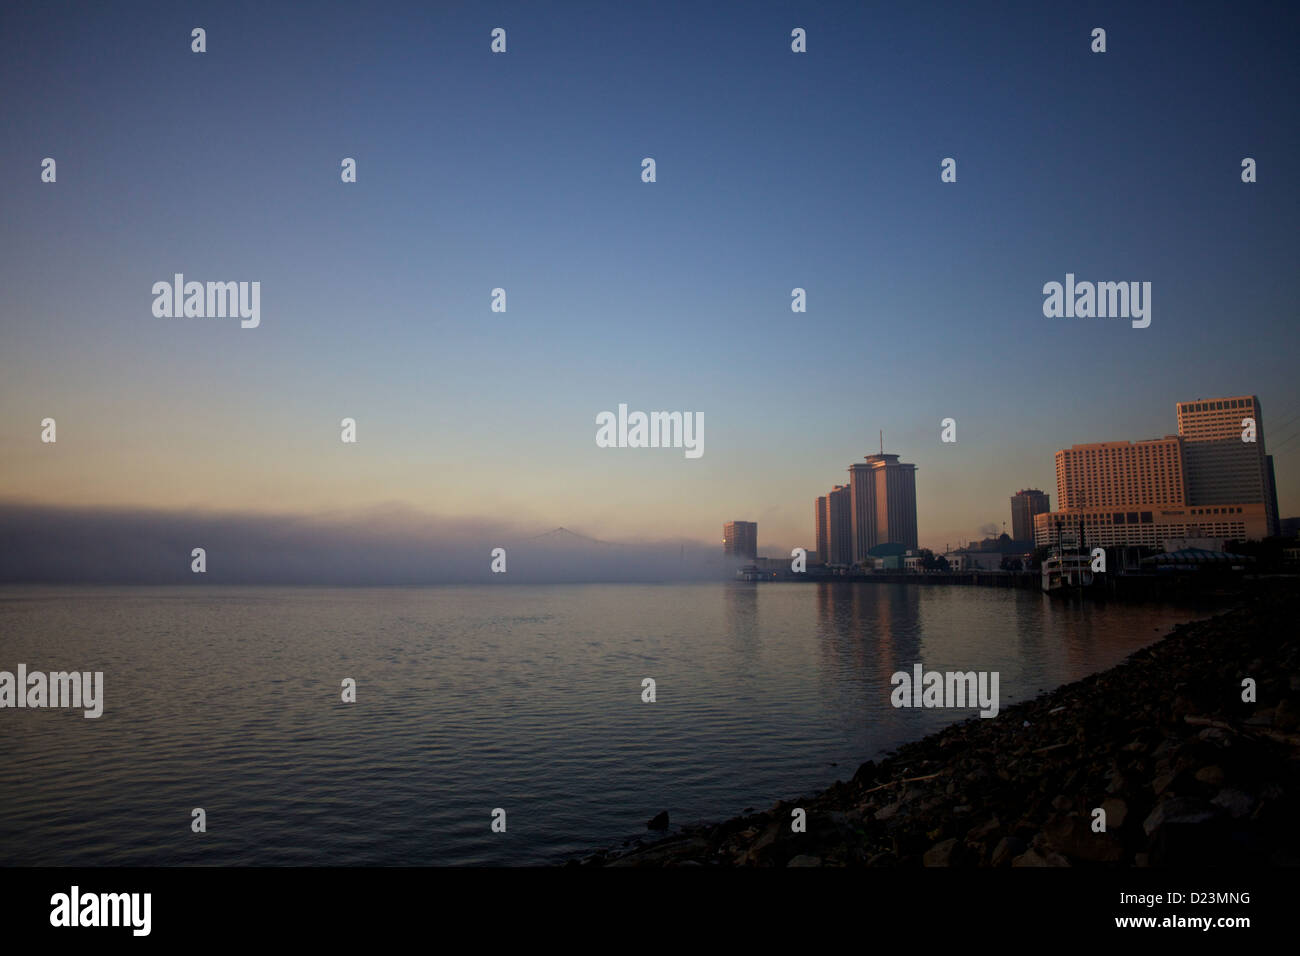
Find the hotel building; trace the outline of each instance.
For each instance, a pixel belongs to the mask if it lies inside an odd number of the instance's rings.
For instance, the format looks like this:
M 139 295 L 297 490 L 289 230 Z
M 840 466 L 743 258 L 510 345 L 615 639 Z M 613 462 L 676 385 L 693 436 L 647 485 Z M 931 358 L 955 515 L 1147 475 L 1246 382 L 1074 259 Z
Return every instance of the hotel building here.
M 1178 403 L 1179 435 L 1138 442 L 1106 442 L 1073 446 L 1056 454 L 1058 510 L 1034 517 L 1035 546 L 1054 544 L 1061 530 L 1075 537 L 1082 522 L 1086 546 L 1139 545 L 1158 548 L 1171 538 L 1259 539 L 1268 535 L 1275 524 L 1276 505 L 1268 506 L 1270 487 L 1256 397 Z M 1258 444 L 1243 442 L 1241 419 L 1256 416 Z

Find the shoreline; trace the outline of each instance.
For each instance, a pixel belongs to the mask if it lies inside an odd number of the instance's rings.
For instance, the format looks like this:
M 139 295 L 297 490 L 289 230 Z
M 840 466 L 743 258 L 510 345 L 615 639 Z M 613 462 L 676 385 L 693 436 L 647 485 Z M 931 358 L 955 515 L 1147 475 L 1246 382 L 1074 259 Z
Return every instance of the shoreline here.
M 624 848 L 598 850 L 570 866 L 1041 866 L 1300 865 L 1300 586 L 1293 580 L 1252 587 L 1231 610 L 1181 625 L 1111 668 L 1004 709 L 996 718 L 969 718 L 861 765 L 853 776 L 812 795 L 777 802 L 771 809 L 718 822 L 689 824 L 666 836 Z M 793 809 L 806 811 L 806 832 L 792 832 Z M 1255 680 L 1255 703 L 1242 701 L 1244 678 Z M 1097 809 L 1105 810 L 1105 832 L 1096 831 Z

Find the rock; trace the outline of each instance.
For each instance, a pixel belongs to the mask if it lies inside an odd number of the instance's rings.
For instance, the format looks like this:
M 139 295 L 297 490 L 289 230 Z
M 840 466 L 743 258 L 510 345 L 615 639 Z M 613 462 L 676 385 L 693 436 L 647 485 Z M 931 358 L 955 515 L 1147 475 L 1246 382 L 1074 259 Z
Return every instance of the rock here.
M 1228 732 L 1219 727 L 1204 727 L 1196 736 L 1201 740 L 1209 742 L 1222 746 L 1231 746 L 1231 738 Z
M 1159 760 L 1172 755 L 1178 749 L 1181 744 L 1181 740 L 1176 737 L 1166 737 L 1156 748 L 1152 755 L 1154 759 Z
M 1016 836 L 1007 836 L 1002 839 L 995 848 L 990 861 L 992 866 L 999 867 L 1010 865 L 1014 859 L 1026 851 L 1026 844 Z
M 987 839 L 1001 829 L 1001 825 L 997 818 L 995 817 L 975 827 L 966 833 L 966 839 L 969 841 L 982 841 Z
M 1015 858 L 1011 863 L 1011 867 L 1044 867 L 1048 866 L 1057 867 L 1070 865 L 1067 859 L 1058 853 L 1048 850 L 1041 852 L 1032 848 L 1025 853 Z
M 1288 697 L 1279 702 L 1274 710 L 1273 726 L 1280 731 L 1286 732 L 1295 731 L 1300 724 L 1300 708 L 1294 698 Z
M 1216 787 L 1221 786 L 1225 778 L 1225 774 L 1223 768 L 1217 765 L 1211 765 L 1202 768 L 1196 772 L 1195 779 L 1203 783 Z
M 1056 815 L 1047 822 L 1044 828 L 1044 834 L 1050 847 L 1071 859 L 1089 862 L 1116 862 L 1124 856 L 1123 847 L 1119 840 L 1108 832 L 1092 832 L 1090 819 L 1077 814 L 1064 815 Z
M 1240 790 L 1227 788 L 1222 790 L 1211 800 L 1211 804 L 1219 807 L 1226 811 L 1232 818 L 1237 819 L 1248 816 L 1253 812 L 1257 804 L 1255 798 Z
M 923 856 L 923 864 L 928 867 L 944 867 L 952 865 L 952 859 L 958 842 L 954 837 L 933 845 Z
M 782 820 L 778 819 L 770 823 L 750 846 L 746 856 L 746 861 L 752 864 L 758 863 L 770 864 L 776 861 L 778 856 L 783 855 L 778 844 L 788 833 L 787 827 Z
M 1108 830 L 1118 829 L 1122 827 L 1127 817 L 1128 807 L 1124 800 L 1116 798 L 1108 798 L 1102 802 L 1101 807 L 1106 812 L 1106 822 Z
M 1275 708 L 1261 708 L 1241 722 L 1247 726 L 1272 727 L 1275 713 Z
M 805 854 L 801 854 L 794 857 L 787 863 L 787 867 L 797 867 L 801 868 L 806 867 L 819 867 L 823 864 L 820 857 Z
M 1215 818 L 1217 812 L 1215 807 L 1203 800 L 1191 797 L 1172 797 L 1161 802 L 1155 807 L 1143 823 L 1143 828 L 1148 835 L 1154 834 L 1160 827 L 1171 824 L 1178 825 L 1191 825 L 1205 823 Z
M 703 839 L 697 838 L 682 840 L 669 838 L 649 845 L 614 859 L 607 865 L 622 868 L 627 867 L 681 865 L 686 860 L 707 853 L 707 843 Z
M 666 830 L 669 826 L 669 815 L 667 811 L 662 811 L 650 819 L 647 823 L 648 828 L 654 830 Z
M 874 817 L 875 821 L 885 821 L 890 819 L 897 814 L 902 805 L 896 802 L 880 809 L 875 812 Z
M 875 781 L 876 765 L 873 761 L 867 761 L 858 768 L 851 781 L 854 784 L 863 787 L 867 787 Z

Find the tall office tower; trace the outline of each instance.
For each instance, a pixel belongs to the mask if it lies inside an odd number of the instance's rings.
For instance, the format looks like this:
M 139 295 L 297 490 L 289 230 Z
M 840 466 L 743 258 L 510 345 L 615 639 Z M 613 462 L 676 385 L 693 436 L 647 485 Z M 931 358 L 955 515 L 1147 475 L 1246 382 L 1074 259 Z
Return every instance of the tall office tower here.
M 827 520 L 829 556 L 826 560 L 829 565 L 848 566 L 853 562 L 851 492 L 848 485 L 837 485 L 827 494 Z
M 1038 489 L 1022 489 L 1010 498 L 1012 521 L 1012 538 L 1017 541 L 1032 541 L 1034 534 L 1033 516 L 1050 511 L 1050 496 Z
M 1178 430 L 1184 441 L 1184 456 L 1186 464 L 1188 504 L 1195 506 L 1234 503 L 1264 503 L 1269 535 L 1278 532 L 1277 506 L 1269 475 L 1261 408 L 1257 396 L 1236 396 L 1177 403 Z M 1247 429 L 1248 420 L 1254 421 L 1254 441 L 1243 441 L 1243 434 Z
M 852 559 L 854 563 L 864 560 L 872 548 L 885 543 L 895 543 L 914 550 L 917 546 L 917 530 L 915 484 L 915 465 L 899 462 L 899 455 L 883 454 L 867 455 L 864 462 L 849 467 L 852 520 Z
M 876 526 L 876 484 L 872 467 L 864 463 L 855 463 L 849 467 L 849 483 L 851 498 L 851 561 L 855 563 L 864 559 L 869 549 L 879 542 Z
M 1187 502 L 1184 473 L 1182 440 L 1175 435 L 1162 438 L 1137 442 L 1117 441 L 1076 445 L 1055 454 L 1058 508 L 1067 511 L 1096 507 L 1159 506 L 1179 507 Z
M 738 521 L 734 521 L 725 523 L 723 541 L 724 555 L 752 560 L 757 557 L 757 526 L 756 522 Z
M 828 525 L 829 517 L 827 496 L 821 496 L 816 499 L 815 506 L 815 532 L 816 548 L 818 559 L 825 563 L 829 563 L 829 534 Z

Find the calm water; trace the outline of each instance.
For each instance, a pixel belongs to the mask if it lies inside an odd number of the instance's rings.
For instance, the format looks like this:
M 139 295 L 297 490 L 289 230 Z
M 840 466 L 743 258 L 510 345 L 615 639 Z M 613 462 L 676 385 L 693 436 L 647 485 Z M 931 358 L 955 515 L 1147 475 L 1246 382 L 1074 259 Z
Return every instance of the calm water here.
M 489 586 L 403 589 L 0 588 L 0 670 L 104 670 L 105 715 L 93 721 L 71 711 L 0 709 L 0 864 L 521 864 L 553 862 L 645 833 L 645 820 L 666 808 L 675 823 L 722 818 L 847 779 L 860 763 L 975 711 L 897 710 L 889 706 L 890 674 L 919 660 L 932 670 L 1000 670 L 1002 708 L 1110 665 L 1201 611 L 1167 606 L 1061 605 L 1032 592 L 895 585 L 717 583 L 696 585 Z M 208 833 L 189 831 L 193 807 L 207 810 Z M 657 680 L 657 703 L 641 703 L 641 679 Z M 357 680 L 357 703 L 340 702 L 340 681 Z M 507 809 L 507 833 L 489 831 L 495 807 Z

